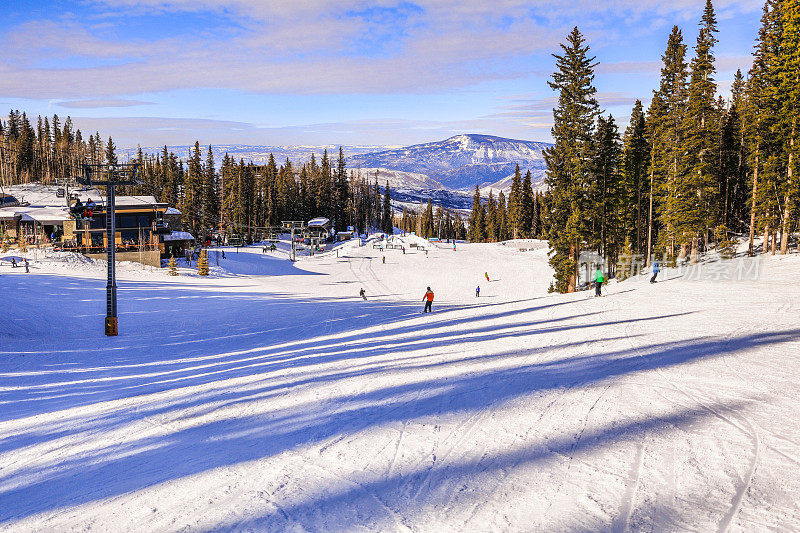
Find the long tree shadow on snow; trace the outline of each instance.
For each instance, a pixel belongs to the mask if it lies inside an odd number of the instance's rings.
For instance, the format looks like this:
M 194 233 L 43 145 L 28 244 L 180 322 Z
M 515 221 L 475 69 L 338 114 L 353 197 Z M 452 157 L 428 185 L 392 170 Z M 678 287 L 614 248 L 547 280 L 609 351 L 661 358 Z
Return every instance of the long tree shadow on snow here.
M 309 531 L 327 529 L 331 520 L 335 524 L 366 525 L 367 529 L 391 530 L 412 528 L 431 514 L 441 517 L 443 511 L 459 506 L 463 509 L 472 509 L 471 517 L 481 508 L 492 504 L 485 499 L 493 484 L 520 468 L 528 468 L 556 458 L 572 461 L 576 456 L 601 451 L 615 445 L 640 442 L 648 436 L 681 431 L 695 431 L 698 423 L 715 417 L 714 411 L 746 409 L 750 402 L 732 401 L 694 409 L 680 409 L 669 414 L 606 425 L 599 429 L 589 430 L 579 436 L 562 434 L 533 445 L 520 446 L 494 455 L 482 455 L 476 460 L 454 460 L 379 477 L 369 472 L 353 472 L 355 478 L 343 488 L 341 483 L 335 488 L 322 486 L 300 503 L 278 503 L 272 495 L 275 511 L 236 521 L 227 521 L 216 525 L 215 530 L 237 529 L 274 531 L 297 529 L 298 524 Z M 573 530 L 613 530 L 620 517 L 607 521 L 601 516 L 584 518 Z M 645 509 L 633 509 L 638 519 L 658 517 L 657 512 L 667 513 L 673 509 L 647 500 Z M 462 527 L 487 527 L 467 522 Z M 725 509 L 710 508 L 722 517 Z M 545 491 L 555 491 L 558 487 L 557 481 Z M 688 494 L 680 493 L 672 496 L 686 499 Z M 596 522 L 595 526 L 587 527 L 587 520 Z M 597 493 L 610 489 L 597 486 Z M 567 509 L 559 509 L 556 514 L 563 515 Z
M 242 368 L 245 373 L 255 370 L 252 364 L 240 365 L 244 353 L 278 360 L 291 351 L 300 356 L 335 344 L 327 336 L 336 334 L 339 345 L 359 344 L 364 352 L 387 345 L 387 337 L 405 334 L 412 335 L 410 343 L 428 341 L 437 346 L 457 338 L 447 332 L 429 333 L 432 329 L 458 326 L 461 332 L 483 335 L 475 340 L 492 339 L 494 325 L 468 330 L 471 323 L 539 311 L 572 303 L 553 301 L 542 305 L 488 312 L 484 308 L 479 315 L 450 318 L 445 310 L 423 320 L 408 321 L 420 317 L 420 305 L 401 302 L 363 302 L 359 299 L 311 298 L 303 299 L 282 294 L 248 292 L 248 287 L 239 288 L 239 292 L 207 290 L 199 283 L 125 282 L 120 291 L 120 337 L 106 338 L 102 332 L 105 297 L 104 281 L 98 280 L 76 280 L 54 276 L 18 277 L 12 290 L 30 295 L 26 314 L 62 301 L 56 314 L 21 317 L 28 322 L 41 324 L 28 339 L 9 339 L 20 348 L 0 353 L 0 420 L 135 394 L 163 390 L 179 385 L 175 380 L 148 388 L 143 387 L 161 371 L 188 384 L 201 363 L 216 365 L 215 372 L 195 377 L 194 385 L 224 378 L 222 371 Z M 526 322 L 531 326 L 570 319 L 566 317 Z M 0 313 L 21 313 L 19 309 L 7 308 Z M 526 333 L 502 334 L 506 336 L 546 332 L 530 330 Z M 66 400 L 46 404 L 59 397 Z M 380 331 L 368 330 L 380 325 Z
M 288 368 L 302 367 L 350 359 L 356 364 L 357 360 L 412 349 L 432 350 L 458 342 L 500 341 L 506 339 L 657 320 L 680 315 L 668 315 L 584 324 L 557 324 L 593 315 L 589 313 L 532 321 L 526 320 L 522 313 L 545 309 L 563 302 L 553 304 L 473 316 L 385 328 L 380 333 L 366 334 L 358 332 L 333 339 L 321 338 L 279 343 L 277 347 L 260 345 L 264 335 L 249 331 L 240 336 L 230 333 L 199 342 L 177 341 L 174 345 L 185 351 L 179 360 L 149 359 L 138 354 L 131 356 L 118 349 L 109 354 L 113 360 L 101 356 L 99 363 L 89 360 L 83 369 L 71 360 L 66 368 L 52 368 L 46 359 L 47 370 L 23 372 L 0 375 L 0 385 L 7 388 L 0 393 L 0 405 L 4 406 L 2 418 L 7 419 L 142 394 L 152 393 Z M 469 326 L 473 322 L 512 316 L 521 317 L 519 322 L 501 327 L 490 324 L 477 327 Z M 299 302 L 289 299 L 291 306 L 301 305 L 310 308 L 315 316 L 321 306 L 330 305 L 341 312 L 342 302 L 332 304 Z M 231 339 L 248 342 L 231 351 Z M 396 339 L 389 338 L 404 333 L 408 338 Z M 402 313 L 404 309 L 395 307 L 388 310 Z M 166 338 L 162 345 L 169 347 L 172 343 Z M 460 326 L 457 331 L 448 330 L 454 326 Z M 276 329 L 284 337 L 287 331 Z M 208 350 L 224 350 L 213 353 Z
M 273 456 L 296 447 L 325 442 L 342 434 L 358 432 L 371 427 L 421 418 L 473 413 L 526 395 L 558 388 L 596 386 L 626 375 L 705 360 L 736 352 L 800 340 L 800 329 L 751 335 L 722 340 L 705 338 L 685 342 L 653 344 L 635 349 L 593 353 L 561 360 L 526 363 L 463 375 L 457 371 L 443 383 L 441 376 L 320 402 L 305 403 L 288 408 L 206 422 L 199 418 L 197 425 L 172 432 L 164 436 L 134 439 L 37 469 L 37 482 L 25 480 L 32 472 L 24 468 L 4 474 L 0 481 L 5 486 L 21 485 L 0 493 L 0 521 L 15 520 L 38 513 L 115 496 L 217 468 Z M 249 387 L 239 391 L 224 391 L 225 402 L 249 402 L 248 409 L 238 409 L 237 413 L 256 412 L 262 394 L 274 394 L 266 383 L 262 389 Z M 646 422 L 639 422 L 638 429 L 608 429 L 594 439 L 583 441 L 587 447 L 596 441 L 607 443 L 648 427 Z M 537 459 L 536 452 L 517 452 L 508 461 Z M 460 362 L 427 362 L 439 372 Z M 518 353 L 476 356 L 475 360 L 498 360 Z M 103 416 L 112 419 L 118 415 L 123 422 L 131 420 L 131 413 L 111 413 Z M 199 414 L 187 413 L 185 418 L 201 417 L 206 411 L 201 410 Z M 480 466 L 467 464 L 462 467 L 467 471 Z M 574 447 L 575 443 L 563 442 L 561 448 Z M 288 383 L 283 393 L 291 392 L 292 383 Z M 208 409 L 219 409 L 224 406 L 211 404 Z

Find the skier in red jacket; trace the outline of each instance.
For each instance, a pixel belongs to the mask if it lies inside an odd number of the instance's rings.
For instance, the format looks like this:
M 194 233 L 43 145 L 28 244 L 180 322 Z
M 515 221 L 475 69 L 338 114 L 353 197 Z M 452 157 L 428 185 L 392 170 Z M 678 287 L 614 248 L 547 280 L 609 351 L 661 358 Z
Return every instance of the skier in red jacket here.
M 423 313 L 428 312 L 432 312 L 432 303 L 434 299 L 434 294 L 430 287 L 427 287 L 427 291 L 423 297 L 423 301 L 425 301 L 425 305 Z

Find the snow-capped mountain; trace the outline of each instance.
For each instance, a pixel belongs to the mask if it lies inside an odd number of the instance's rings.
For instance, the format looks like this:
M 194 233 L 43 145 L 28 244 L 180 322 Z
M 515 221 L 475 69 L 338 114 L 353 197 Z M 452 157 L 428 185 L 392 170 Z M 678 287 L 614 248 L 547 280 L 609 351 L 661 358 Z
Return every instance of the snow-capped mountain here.
M 388 181 L 392 190 L 409 189 L 430 189 L 434 190 L 445 189 L 444 185 L 424 174 L 394 170 L 382 168 L 361 168 L 359 173 L 371 183 L 376 179 L 382 188 Z
M 545 165 L 543 151 L 551 145 L 541 142 L 517 140 L 478 134 L 461 134 L 443 141 L 433 142 L 394 149 L 357 154 L 350 159 L 350 165 L 359 165 L 366 168 L 382 168 L 425 175 L 441 183 L 445 188 L 458 190 L 471 189 L 477 184 L 503 189 L 510 187 L 509 177 L 514 175 L 515 166 L 519 164 L 523 174 L 530 169 L 535 184 L 543 182 Z
M 519 164 L 522 173 L 531 172 L 535 189 L 543 188 L 545 163 L 542 152 L 551 145 L 541 142 L 518 140 L 479 134 L 461 134 L 445 140 L 403 147 L 369 146 L 342 146 L 348 167 L 372 182 L 377 177 L 381 190 L 388 182 L 394 200 L 404 205 L 415 206 L 430 199 L 436 204 L 453 209 L 466 210 L 470 208 L 475 185 L 479 184 L 484 198 L 492 191 L 496 195 L 502 190 L 508 194 L 516 165 Z M 334 161 L 338 156 L 339 146 L 281 146 L 213 145 L 216 166 L 221 165 L 224 154 L 259 165 L 267 162 L 272 153 L 280 166 L 288 159 L 297 167 L 308 162 L 313 154 L 320 162 L 324 150 Z M 168 151 L 185 160 L 190 157 L 193 146 L 167 146 Z M 136 157 L 136 149 L 129 148 L 118 151 L 123 160 Z M 159 154 L 164 147 L 142 147 L 146 154 Z M 201 146 L 204 160 L 207 147 Z

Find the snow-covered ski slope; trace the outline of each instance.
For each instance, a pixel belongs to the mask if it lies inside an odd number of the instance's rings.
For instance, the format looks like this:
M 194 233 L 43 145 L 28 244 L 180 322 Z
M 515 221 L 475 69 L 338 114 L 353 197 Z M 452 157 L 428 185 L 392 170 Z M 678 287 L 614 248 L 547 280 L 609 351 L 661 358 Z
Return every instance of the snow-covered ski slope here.
M 547 295 L 550 274 L 545 249 L 520 252 L 527 244 L 436 246 L 429 253 L 386 251 L 346 245 L 334 252 L 289 263 L 284 251 L 263 255 L 260 248 L 227 252 L 209 279 L 184 268 L 180 277 L 125 264 L 119 272 L 120 337 L 103 337 L 104 265 L 56 255 L 33 263 L 31 273 L 0 265 L 0 531 L 354 531 L 546 531 L 599 530 L 787 531 L 800 529 L 800 393 L 799 256 L 765 258 L 756 281 L 687 280 L 668 270 L 654 286 L 644 276 L 609 286 L 606 298 L 587 298 L 588 294 Z M 421 299 L 428 284 L 436 293 L 433 315 L 423 315 Z M 363 286 L 369 301 L 357 296 Z

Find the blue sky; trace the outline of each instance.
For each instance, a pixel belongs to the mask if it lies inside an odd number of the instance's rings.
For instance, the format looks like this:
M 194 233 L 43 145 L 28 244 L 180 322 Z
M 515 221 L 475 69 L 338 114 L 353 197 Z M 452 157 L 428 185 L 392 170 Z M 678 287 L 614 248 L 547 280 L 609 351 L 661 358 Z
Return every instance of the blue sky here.
M 32 114 L 70 116 L 81 129 L 113 136 L 119 146 L 174 144 L 295 144 L 401 145 L 442 139 L 456 134 L 473 132 L 536 140 L 550 140 L 553 94 L 545 83 L 553 70 L 552 54 L 572 26 L 580 26 L 600 64 L 596 81 L 602 106 L 624 125 L 636 98 L 648 101 L 658 79 L 660 57 L 673 24 L 682 27 L 687 44 L 693 47 L 704 0 L 572 0 L 568 1 L 520 0 L 278 0 L 92 0 L 60 1 L 2 0 L 4 15 L 0 20 L 0 47 L 7 52 L 0 61 L 0 109 L 17 108 Z M 763 3 L 759 0 L 716 0 L 719 20 L 718 73 L 721 94 L 726 95 L 736 67 L 747 71 Z

